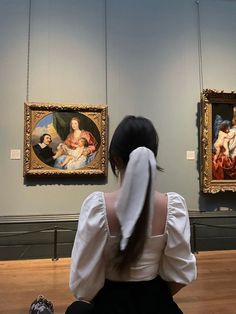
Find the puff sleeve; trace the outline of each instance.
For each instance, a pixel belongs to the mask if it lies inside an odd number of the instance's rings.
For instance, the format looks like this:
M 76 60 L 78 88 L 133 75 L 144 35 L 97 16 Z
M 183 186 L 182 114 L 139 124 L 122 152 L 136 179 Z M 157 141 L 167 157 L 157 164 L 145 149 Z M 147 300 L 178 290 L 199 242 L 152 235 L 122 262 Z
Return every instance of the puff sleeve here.
M 168 211 L 166 229 L 167 236 L 167 240 L 166 245 L 164 249 L 163 255 L 160 262 L 159 273 L 162 278 L 167 281 L 180 283 L 185 285 L 193 281 L 196 277 L 197 272 L 196 267 L 196 261 L 195 256 L 191 253 L 190 240 L 190 228 L 188 212 L 187 207 L 185 201 L 183 197 L 176 193 L 170 192 L 172 193 L 168 193 Z
M 85 199 L 81 208 L 79 221 L 72 251 L 71 261 L 70 280 L 69 285 L 71 290 L 77 299 L 90 301 L 104 285 L 105 277 L 105 263 L 103 257 L 103 253 L 107 238 L 107 231 L 103 197 L 101 192 L 94 192 Z

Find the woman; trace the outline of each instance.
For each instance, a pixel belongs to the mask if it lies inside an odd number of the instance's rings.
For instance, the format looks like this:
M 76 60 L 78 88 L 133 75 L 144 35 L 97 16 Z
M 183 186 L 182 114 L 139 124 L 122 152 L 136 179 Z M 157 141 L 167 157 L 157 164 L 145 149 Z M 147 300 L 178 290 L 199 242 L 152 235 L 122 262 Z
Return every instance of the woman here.
M 188 212 L 183 197 L 173 192 L 163 194 L 155 190 L 156 169 L 161 170 L 156 163 L 156 159 L 158 148 L 158 136 L 154 127 L 150 120 L 142 117 L 127 116 L 120 123 L 114 133 L 109 150 L 109 157 L 112 169 L 115 175 L 120 176 L 121 186 L 118 190 L 110 193 L 95 192 L 88 196 L 82 206 L 71 258 L 70 287 L 77 300 L 68 307 L 66 314 L 81 313 L 121 314 L 182 313 L 174 301 L 172 296 L 182 288 L 196 278 L 196 260 L 190 249 L 190 232 Z
M 55 166 L 56 167 L 60 168 L 63 163 L 65 159 L 68 155 L 74 158 L 75 160 L 78 159 L 78 150 L 77 148 L 79 147 L 80 139 L 83 138 L 88 142 L 88 145 L 86 149 L 87 158 L 90 162 L 92 158 L 93 157 L 96 150 L 97 143 L 93 135 L 88 131 L 82 130 L 79 128 L 80 124 L 80 122 L 79 118 L 75 117 L 73 117 L 70 122 L 70 132 L 66 139 L 64 143 L 60 143 L 57 148 L 57 152 L 56 153 L 53 157 L 56 161 Z M 73 162 L 71 162 L 70 165 L 65 165 L 65 169 L 71 170 L 75 168 Z M 84 165 L 80 164 L 80 167 L 84 166 L 86 163 L 82 164 Z

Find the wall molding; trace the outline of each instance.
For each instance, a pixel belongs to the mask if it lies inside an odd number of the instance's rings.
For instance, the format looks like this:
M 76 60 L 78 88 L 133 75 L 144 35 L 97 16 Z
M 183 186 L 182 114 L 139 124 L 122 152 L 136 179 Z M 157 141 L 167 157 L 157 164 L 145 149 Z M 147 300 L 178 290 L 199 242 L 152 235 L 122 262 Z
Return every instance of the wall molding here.
M 52 214 L 50 215 L 19 215 L 5 216 L 1 216 L 0 219 L 0 224 L 24 223 L 28 223 L 47 222 L 60 222 L 77 221 L 79 217 L 79 214 Z
M 62 214 L 40 215 L 18 215 L 0 216 L 0 225 L 2 224 L 21 223 L 54 222 L 58 222 L 77 221 L 79 218 L 79 213 L 77 214 Z M 193 211 L 189 211 L 189 215 L 190 219 L 199 218 L 229 218 L 233 217 L 236 218 L 236 211 L 225 211 L 207 212 Z
M 236 218 L 236 211 L 221 211 L 207 212 L 193 211 L 189 211 L 189 215 L 190 219 L 193 218 L 227 218 L 232 217 Z

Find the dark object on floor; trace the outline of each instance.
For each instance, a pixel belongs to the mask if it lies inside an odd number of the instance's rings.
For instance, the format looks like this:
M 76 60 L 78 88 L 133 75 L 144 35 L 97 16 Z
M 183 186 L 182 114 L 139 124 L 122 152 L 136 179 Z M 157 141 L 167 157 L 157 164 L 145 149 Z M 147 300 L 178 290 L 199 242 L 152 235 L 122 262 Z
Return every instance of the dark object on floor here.
M 29 314 L 53 314 L 54 312 L 54 310 L 52 302 L 48 300 L 41 295 L 39 295 L 32 303 L 29 310 Z

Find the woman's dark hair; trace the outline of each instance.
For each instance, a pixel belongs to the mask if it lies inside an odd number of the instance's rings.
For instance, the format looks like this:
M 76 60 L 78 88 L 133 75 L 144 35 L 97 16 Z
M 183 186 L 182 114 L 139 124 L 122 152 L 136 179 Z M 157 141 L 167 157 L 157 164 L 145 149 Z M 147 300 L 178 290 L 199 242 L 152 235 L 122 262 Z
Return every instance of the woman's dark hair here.
M 116 163 L 118 157 L 122 162 L 125 169 L 130 158 L 129 157 L 130 153 L 135 149 L 143 146 L 148 148 L 153 152 L 155 157 L 157 157 L 159 138 L 156 130 L 152 123 L 149 119 L 142 117 L 137 117 L 129 115 L 122 120 L 114 132 L 109 149 L 109 159 L 113 173 L 118 176 L 117 170 L 119 170 Z M 120 251 L 119 247 L 117 253 L 114 258 L 114 265 L 117 270 L 121 272 L 125 270 L 128 270 L 132 263 L 136 262 L 143 250 L 146 238 L 148 222 L 151 187 L 152 181 L 150 163 L 149 166 L 149 182 L 147 188 L 145 200 L 139 219 L 137 221 L 133 232 L 124 251 Z M 157 169 L 162 171 L 163 169 L 157 166 Z
M 137 148 L 143 146 L 148 148 L 154 153 L 155 157 L 157 157 L 159 138 L 156 130 L 152 123 L 149 119 L 142 117 L 137 117 L 130 115 L 124 118 L 117 127 L 114 133 L 110 144 L 109 151 L 109 159 L 113 173 L 117 176 L 118 175 L 117 170 L 116 157 L 119 157 L 123 162 L 125 168 L 129 160 L 129 156 L 132 151 Z M 157 167 L 158 170 L 164 170 L 158 166 Z

